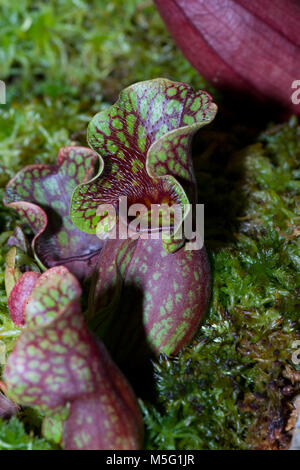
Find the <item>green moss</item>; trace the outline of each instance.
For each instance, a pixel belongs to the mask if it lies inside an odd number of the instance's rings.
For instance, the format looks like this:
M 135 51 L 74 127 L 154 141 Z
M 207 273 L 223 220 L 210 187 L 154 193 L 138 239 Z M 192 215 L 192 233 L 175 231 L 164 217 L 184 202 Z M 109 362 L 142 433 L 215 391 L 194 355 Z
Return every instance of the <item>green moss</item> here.
M 17 417 L 13 417 L 8 421 L 0 420 L 0 450 L 52 450 L 58 447 L 53 446 L 48 442 L 44 439 L 35 437 L 31 431 L 26 432 L 24 425 Z
M 292 363 L 293 343 L 299 334 L 300 297 L 299 256 L 299 202 L 300 198 L 298 157 L 300 149 L 298 134 L 300 129 L 295 118 L 284 125 L 269 129 L 258 137 L 258 142 L 237 152 L 232 148 L 230 152 L 224 151 L 224 141 L 215 147 L 210 162 L 205 161 L 203 154 L 196 157 L 201 202 L 206 202 L 206 243 L 210 250 L 213 269 L 213 291 L 210 310 L 195 341 L 173 361 L 162 358 L 156 368 L 157 378 L 158 406 L 144 404 L 145 419 L 148 425 L 148 448 L 171 449 L 206 449 L 284 448 L 289 440 L 285 427 L 290 408 L 289 402 L 298 389 L 292 372 L 300 368 Z M 212 136 L 216 131 L 211 129 L 206 137 Z
M 202 130 L 195 144 L 195 163 L 199 185 L 199 201 L 205 204 L 205 235 L 213 270 L 213 292 L 210 309 L 195 341 L 174 360 L 161 359 L 156 367 L 157 400 L 142 403 L 147 426 L 146 443 L 148 448 L 170 449 L 284 447 L 289 439 L 284 430 L 291 400 L 296 391 L 293 373 L 297 367 L 291 362 L 292 344 L 299 331 L 299 243 L 299 164 L 300 144 L 298 124 L 294 118 L 282 126 L 270 127 L 258 136 L 254 117 L 251 130 L 238 121 L 230 126 L 221 122 Z M 0 7 L 1 79 L 6 81 L 8 104 L 0 106 L 0 166 L 0 198 L 7 180 L 26 164 L 54 162 L 59 148 L 70 143 L 86 144 L 86 127 L 93 115 L 113 102 L 122 88 L 134 82 L 161 76 L 190 83 L 196 88 L 209 88 L 219 104 L 220 98 L 188 64 L 173 43 L 152 3 L 142 0 L 90 0 L 85 2 L 68 0 L 44 2 L 21 0 L 17 2 L 3 1 Z M 19 333 L 9 318 L 4 283 L 5 244 L 8 234 L 18 221 L 14 212 L 0 207 L 0 340 L 5 342 L 9 354 Z M 40 434 L 31 413 L 0 425 L 0 439 L 12 448 L 30 448 L 34 434 Z M 21 423 L 25 423 L 26 434 Z

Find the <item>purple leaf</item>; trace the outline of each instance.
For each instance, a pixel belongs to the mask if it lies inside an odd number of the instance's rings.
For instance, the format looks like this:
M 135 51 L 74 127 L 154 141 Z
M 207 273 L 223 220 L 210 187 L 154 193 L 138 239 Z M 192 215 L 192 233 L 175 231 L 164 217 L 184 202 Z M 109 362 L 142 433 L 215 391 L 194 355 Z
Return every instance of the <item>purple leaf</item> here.
M 141 447 L 143 430 L 141 415 L 135 398 L 130 386 L 111 359 L 104 346 L 95 341 L 86 327 L 80 308 L 81 288 L 76 278 L 64 267 L 57 267 L 49 270 L 40 276 L 27 300 L 25 309 L 26 325 L 16 343 L 5 368 L 4 377 L 10 394 L 16 398 L 19 403 L 36 407 L 43 413 L 53 419 L 62 421 L 62 443 L 65 449 L 136 449 Z
M 23 274 L 17 281 L 14 286 L 9 296 L 8 301 L 8 306 L 11 318 L 16 325 L 20 327 L 24 326 L 25 322 L 25 312 L 26 302 L 33 289 L 34 285 L 36 284 L 37 280 L 40 276 L 40 274 L 32 271 L 28 271 Z
M 52 267 L 60 265 L 64 265 L 80 279 L 87 277 L 92 271 L 103 243 L 97 238 L 83 233 L 74 226 L 69 216 L 70 199 L 74 188 L 80 183 L 91 178 L 98 160 L 97 154 L 88 148 L 71 146 L 62 148 L 59 153 L 56 165 L 30 165 L 21 170 L 7 185 L 4 203 L 16 210 L 31 227 L 35 234 L 32 244 L 33 251 L 41 264 L 46 267 Z
M 209 0 L 155 0 L 156 5 L 170 32 L 183 53 L 199 73 L 212 83 L 214 87 L 218 87 L 228 92 L 236 99 L 247 97 L 253 101 L 258 97 L 263 101 L 265 108 L 276 105 L 277 109 L 281 107 L 290 113 L 300 114 L 300 109 L 297 99 L 292 99 L 293 85 L 299 78 L 299 65 L 300 45 L 299 34 L 300 12 L 300 2 L 296 0 Z
M 210 273 L 209 264 L 205 249 L 189 251 L 184 247 L 173 253 L 167 254 L 162 247 L 160 240 L 109 240 L 101 253 L 99 261 L 99 271 L 94 277 L 93 289 L 90 295 L 90 322 L 92 327 L 101 337 L 115 358 L 120 362 L 141 362 L 150 351 L 157 353 L 176 354 L 195 334 L 207 307 L 210 295 Z
M 119 196 L 126 196 L 128 204 L 140 203 L 145 205 L 150 213 L 151 204 L 183 205 L 196 202 L 195 180 L 190 152 L 190 145 L 192 137 L 199 128 L 212 121 L 216 112 L 216 106 L 212 101 L 210 95 L 204 91 L 196 92 L 188 85 L 161 78 L 135 84 L 123 90 L 117 103 L 96 115 L 89 124 L 88 133 L 89 144 L 100 156 L 100 169 L 97 177 L 86 183 L 79 185 L 74 192 L 70 212 L 74 224 L 86 233 L 101 233 L 104 218 L 96 211 L 101 204 L 112 204 L 118 210 Z M 169 251 L 174 251 L 182 245 L 182 240 L 165 248 Z M 177 227 L 173 227 L 176 234 Z

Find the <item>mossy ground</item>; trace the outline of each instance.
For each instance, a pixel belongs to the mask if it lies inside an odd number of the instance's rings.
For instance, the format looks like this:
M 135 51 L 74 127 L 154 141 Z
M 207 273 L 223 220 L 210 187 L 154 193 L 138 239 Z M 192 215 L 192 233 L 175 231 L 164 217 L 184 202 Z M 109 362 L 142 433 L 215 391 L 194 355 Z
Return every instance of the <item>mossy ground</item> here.
M 142 403 L 146 425 L 146 447 L 152 449 L 209 449 L 283 448 L 288 445 L 289 436 L 285 429 L 292 406 L 292 399 L 299 389 L 300 368 L 292 363 L 293 343 L 299 337 L 300 293 L 299 270 L 300 265 L 299 236 L 300 168 L 300 128 L 295 117 L 280 125 L 256 122 L 255 117 L 244 125 L 237 117 L 229 122 L 221 117 L 227 113 L 221 108 L 216 123 L 200 131 L 194 146 L 194 156 L 199 185 L 199 201 L 205 204 L 205 236 L 213 271 L 213 294 L 209 311 L 195 341 L 174 359 L 161 358 L 156 365 L 156 400 Z M 9 178 L 25 165 L 31 163 L 54 162 L 59 148 L 70 143 L 86 144 L 86 127 L 92 116 L 115 100 L 120 90 L 131 83 L 160 76 L 190 83 L 196 88 L 205 88 L 212 92 L 216 101 L 222 103 L 222 96 L 214 91 L 196 73 L 175 47 L 151 1 L 92 0 L 88 1 L 58 0 L 45 3 L 31 0 L 12 1 L 0 0 L 1 79 L 7 83 L 7 104 L 0 107 L 0 197 Z M 0 424 L 0 448 L 48 448 L 49 444 L 38 439 L 38 416 L 27 409 L 11 422 Z M 4 274 L 7 236 L 16 224 L 15 214 L 1 206 L 0 213 L 0 338 L 10 351 L 19 332 L 9 319 L 4 284 Z

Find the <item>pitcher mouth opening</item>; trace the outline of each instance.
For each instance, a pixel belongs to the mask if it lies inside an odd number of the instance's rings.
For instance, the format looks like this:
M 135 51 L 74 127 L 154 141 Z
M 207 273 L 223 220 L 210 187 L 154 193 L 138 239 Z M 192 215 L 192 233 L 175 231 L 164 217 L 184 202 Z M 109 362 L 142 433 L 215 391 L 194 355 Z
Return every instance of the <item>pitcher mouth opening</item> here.
M 184 217 L 184 211 L 181 204 L 177 204 L 173 201 L 167 199 L 158 204 L 148 200 L 143 205 L 141 202 L 128 205 L 128 199 L 124 196 L 119 198 L 118 203 L 100 205 L 97 210 L 97 214 L 99 217 L 99 222 L 97 226 L 96 234 L 102 239 L 114 237 L 112 238 L 118 238 L 118 233 L 126 231 L 130 239 L 132 235 L 143 234 L 152 234 L 163 233 L 171 237 L 177 229 L 182 224 Z M 125 237 L 121 236 L 122 240 Z

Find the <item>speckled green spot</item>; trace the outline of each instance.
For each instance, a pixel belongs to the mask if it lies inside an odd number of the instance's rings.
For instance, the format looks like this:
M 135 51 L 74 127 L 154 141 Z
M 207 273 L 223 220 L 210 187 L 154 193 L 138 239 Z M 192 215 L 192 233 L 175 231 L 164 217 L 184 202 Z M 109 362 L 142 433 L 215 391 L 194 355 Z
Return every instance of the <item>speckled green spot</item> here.
M 183 120 L 184 124 L 188 125 L 192 125 L 196 122 L 195 121 L 193 117 L 188 115 L 184 115 Z
M 175 87 L 171 87 L 167 89 L 167 95 L 170 97 L 175 96 L 177 92 L 176 88 Z
M 58 242 L 63 246 L 67 246 L 68 244 L 69 237 L 68 236 L 67 232 L 63 231 L 61 231 L 58 235 Z
M 190 107 L 191 111 L 196 111 L 200 108 L 201 104 L 201 101 L 199 97 L 197 97 L 193 102 L 191 106 Z
M 133 136 L 134 132 L 134 127 L 137 119 L 135 115 L 133 114 L 128 114 L 126 117 L 127 133 L 128 131 L 129 135 Z
M 138 128 L 138 145 L 139 149 L 143 152 L 145 151 L 146 143 L 146 137 L 147 135 L 145 130 L 143 126 L 139 125 Z
M 123 124 L 121 120 L 118 118 L 116 118 L 112 120 L 112 126 L 117 129 L 121 129 L 123 128 Z

